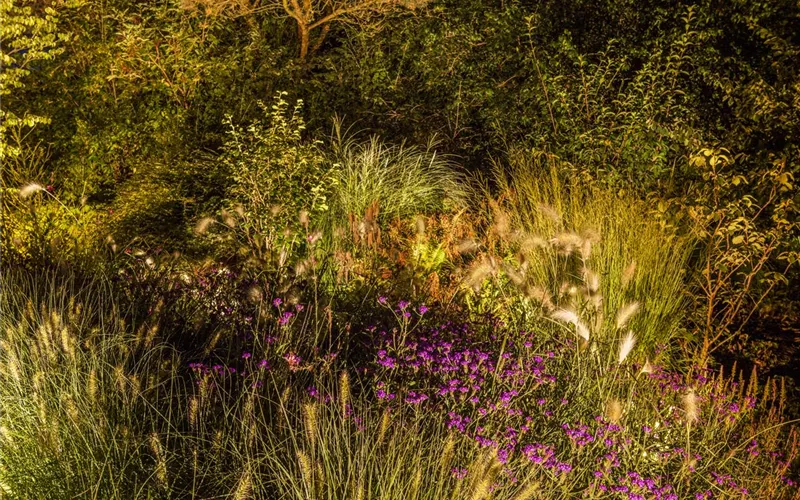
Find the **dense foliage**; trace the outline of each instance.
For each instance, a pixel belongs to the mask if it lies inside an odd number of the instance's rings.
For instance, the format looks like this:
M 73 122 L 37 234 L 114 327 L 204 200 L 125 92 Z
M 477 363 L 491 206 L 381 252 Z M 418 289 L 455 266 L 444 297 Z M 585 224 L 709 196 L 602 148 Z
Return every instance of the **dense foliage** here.
M 800 6 L 791 0 L 708 2 L 401 0 L 110 0 L 1 0 L 0 157 L 2 293 L 0 327 L 0 498 L 475 498 L 798 498 L 798 375 L 792 367 L 800 358 L 800 221 L 796 180 L 800 172 Z

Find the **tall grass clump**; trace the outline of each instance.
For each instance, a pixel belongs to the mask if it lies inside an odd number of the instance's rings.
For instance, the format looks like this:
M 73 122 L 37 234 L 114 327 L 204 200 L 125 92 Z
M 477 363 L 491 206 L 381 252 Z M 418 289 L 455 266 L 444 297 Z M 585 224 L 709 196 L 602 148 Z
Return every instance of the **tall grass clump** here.
M 178 380 L 171 369 L 173 354 L 152 343 L 148 328 L 140 328 L 137 335 L 131 334 L 112 303 L 109 284 L 98 281 L 83 283 L 73 277 L 62 279 L 50 272 L 36 278 L 11 270 L 3 272 L 2 317 L 0 321 L 0 373 L 0 404 L 2 408 L 0 468 L 0 488 L 11 498 L 136 498 L 159 496 L 169 486 L 164 453 L 154 453 L 151 448 L 162 441 L 166 426 L 154 402 L 168 397 Z
M 448 158 L 434 151 L 435 143 L 431 142 L 424 148 L 405 144 L 389 145 L 376 136 L 363 143 L 340 137 L 334 144 L 334 159 L 339 164 L 336 172 L 333 216 L 337 221 L 346 220 L 352 213 L 357 217 L 363 217 L 369 207 L 376 203 L 379 209 L 378 220 L 385 221 L 441 210 L 448 207 L 461 207 L 468 201 L 470 191 L 464 176 L 455 170 L 455 166 Z
M 570 290 L 569 276 L 593 296 L 596 314 L 592 321 L 610 325 L 602 330 L 618 337 L 619 331 L 633 330 L 640 344 L 648 348 L 667 342 L 678 333 L 686 304 L 685 271 L 692 246 L 691 240 L 667 228 L 656 219 L 644 203 L 630 196 L 613 192 L 561 171 L 552 161 L 512 151 L 506 172 L 496 170 L 496 179 L 505 201 L 494 209 L 518 230 L 519 254 L 524 261 L 526 273 L 535 285 L 548 288 L 553 297 Z

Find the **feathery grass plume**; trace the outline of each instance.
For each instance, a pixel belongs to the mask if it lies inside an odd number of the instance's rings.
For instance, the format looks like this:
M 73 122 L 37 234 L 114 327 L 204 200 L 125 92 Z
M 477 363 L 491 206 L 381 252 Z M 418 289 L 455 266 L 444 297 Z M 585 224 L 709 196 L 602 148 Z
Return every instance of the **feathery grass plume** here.
M 414 477 L 412 483 L 411 491 L 409 497 L 409 498 L 413 499 L 417 499 L 419 496 L 420 489 L 422 481 L 422 467 L 418 464 L 416 464 Z
M 390 414 L 387 408 L 383 413 L 381 423 L 379 428 L 378 445 L 382 443 L 384 439 L 390 423 L 391 417 L 390 419 Z
M 354 497 L 357 500 L 363 500 L 365 493 L 364 483 L 363 476 L 360 476 L 358 482 L 356 486 L 356 493 Z
M 3 352 L 6 353 L 7 360 L 5 364 L 6 369 L 11 378 L 13 378 L 16 384 L 19 384 L 21 378 L 20 371 L 20 367 L 17 355 L 12 351 L 8 348 L 4 346 L 0 346 Z
M 416 235 L 421 238 L 425 236 L 426 230 L 426 221 L 424 217 L 419 214 L 415 219 L 415 225 Z
M 609 422 L 616 424 L 621 418 L 623 410 L 621 404 L 619 400 L 615 398 L 611 398 L 605 403 L 604 413 Z
M 27 198 L 33 194 L 40 191 L 44 191 L 46 189 L 40 185 L 36 183 L 31 183 L 24 186 L 20 189 L 18 193 L 19 197 L 23 199 Z
M 528 286 L 525 290 L 526 295 L 531 299 L 536 301 L 540 303 L 545 310 L 551 310 L 555 307 L 552 301 L 552 298 L 549 292 L 545 289 L 541 287 L 537 286 Z
M 317 407 L 316 403 L 305 403 L 303 406 L 303 412 L 306 435 L 312 450 L 312 454 L 316 450 L 317 440 L 317 426 L 318 422 L 317 417 Z
M 67 355 L 71 360 L 75 360 L 75 341 L 73 337 L 70 333 L 69 328 L 66 326 L 62 328 L 60 333 L 62 348 Z
M 194 230 L 195 234 L 200 235 L 205 234 L 210 226 L 216 220 L 212 217 L 204 217 L 199 220 L 196 224 Z
M 552 318 L 559 321 L 572 324 L 576 327 L 576 331 L 578 335 L 588 342 L 589 340 L 589 330 L 580 320 L 576 312 L 566 309 L 559 309 L 551 314 Z
M 163 447 L 157 433 L 153 432 L 149 435 L 149 443 L 156 462 L 156 478 L 162 487 L 166 488 L 168 484 L 167 470 Z
M 301 473 L 302 478 L 306 486 L 308 491 L 313 491 L 313 473 L 312 464 L 310 459 L 308 455 L 303 451 L 298 449 L 296 452 L 298 463 Z
M 445 444 L 440 457 L 440 477 L 446 477 L 450 463 L 452 459 L 455 446 L 455 440 L 454 435 L 450 434 Z
M 520 250 L 524 253 L 529 253 L 535 250 L 548 247 L 548 242 L 543 238 L 539 236 L 527 234 L 521 241 L 520 244 Z
M 618 364 L 622 364 L 629 354 L 633 348 L 636 342 L 636 337 L 630 330 L 622 340 L 619 347 Z
M 199 408 L 199 402 L 197 397 L 192 396 L 189 401 L 187 416 L 188 421 L 191 429 L 194 429 L 197 420 L 197 416 Z
M 339 386 L 339 396 L 341 408 L 342 418 L 345 418 L 348 412 L 348 407 L 350 403 L 350 386 L 349 375 L 347 370 L 343 370 L 340 375 Z
M 246 500 L 251 498 L 252 492 L 252 479 L 251 474 L 249 470 L 245 470 L 240 477 L 237 483 L 236 488 L 232 497 L 235 500 Z
M 123 366 L 118 364 L 114 368 L 114 372 L 115 384 L 117 389 L 119 393 L 124 394 L 126 391 L 126 379 Z
M 558 234 L 550 240 L 550 244 L 562 254 L 567 256 L 572 254 L 577 249 L 582 249 L 585 240 L 579 235 L 573 232 L 563 232 Z
M 623 286 L 627 286 L 633 278 L 636 272 L 637 264 L 635 260 L 632 260 L 626 267 L 623 272 L 621 279 Z
M 494 275 L 496 271 L 496 265 L 493 259 L 484 255 L 482 258 L 474 263 L 467 279 L 467 285 L 476 290 L 479 290 L 484 280 L 491 275 Z
M 698 420 L 698 411 L 695 391 L 691 389 L 683 396 L 682 401 L 683 407 L 685 414 L 686 420 L 688 424 L 692 424 Z
M 548 204 L 544 203 L 537 203 L 536 206 L 539 212 L 540 212 L 547 217 L 557 224 L 561 222 L 562 218 L 558 211 Z
M 487 456 L 478 458 L 474 464 L 476 467 L 470 467 L 472 476 L 472 491 L 471 500 L 481 500 L 487 498 L 498 474 L 502 467 L 502 463 L 497 458 L 496 452 Z
M 521 287 L 524 285 L 525 280 L 523 275 L 519 272 L 512 266 L 502 262 L 502 267 L 503 271 L 506 275 L 516 286 Z
M 584 279 L 587 289 L 590 294 L 596 294 L 600 287 L 600 283 L 599 276 L 594 272 L 587 268 L 584 268 Z
M 467 254 L 472 252 L 478 249 L 479 245 L 475 240 L 469 238 L 460 241 L 455 248 L 455 252 L 460 255 L 463 254 Z
M 524 488 L 517 493 L 513 498 L 513 500 L 528 500 L 532 499 L 535 493 L 539 488 L 539 482 L 531 482 Z
M 234 216 L 224 208 L 221 212 L 221 217 L 224 224 L 230 228 L 233 228 L 238 224 Z
M 92 368 L 90 371 L 87 383 L 87 392 L 89 396 L 89 399 L 92 404 L 96 404 L 97 400 L 98 387 L 97 386 L 97 376 L 96 369 Z
M 620 308 L 617 314 L 616 321 L 616 325 L 618 329 L 623 328 L 628 322 L 632 316 L 638 312 L 640 305 L 638 302 L 632 302 Z

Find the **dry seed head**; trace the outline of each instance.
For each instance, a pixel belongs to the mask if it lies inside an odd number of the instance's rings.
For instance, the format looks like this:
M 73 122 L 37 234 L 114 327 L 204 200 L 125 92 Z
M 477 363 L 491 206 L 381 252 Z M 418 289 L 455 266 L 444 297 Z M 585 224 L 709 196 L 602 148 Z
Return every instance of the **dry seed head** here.
M 606 403 L 604 412 L 606 417 L 610 422 L 615 424 L 619 422 L 623 411 L 622 406 L 619 400 L 615 398 L 610 398 Z
M 187 417 L 189 424 L 192 429 L 194 428 L 196 423 L 199 407 L 199 403 L 198 398 L 194 396 L 190 398 L 188 408 Z
M 630 262 L 623 272 L 622 277 L 622 282 L 623 286 L 627 286 L 634 277 L 637 265 L 636 260 Z
M 594 272 L 589 269 L 585 268 L 584 271 L 584 280 L 586 284 L 587 289 L 589 293 L 594 294 L 598 292 L 600 285 L 599 276 Z
M 425 219 L 421 216 L 417 216 L 415 222 L 416 229 L 416 233 L 418 237 L 425 237 L 426 225 Z
M 654 368 L 650 362 L 648 358 L 641 370 L 641 373 L 648 374 L 655 372 Z
M 530 298 L 540 303 L 546 310 L 550 310 L 554 308 L 551 295 L 547 290 L 541 287 L 537 286 L 528 286 L 526 289 L 526 295 Z
M 556 223 L 561 223 L 561 217 L 557 210 L 556 210 L 551 206 L 547 204 L 543 203 L 537 204 L 537 209 L 544 215 L 549 218 Z
M 63 327 L 61 330 L 61 340 L 62 348 L 69 358 L 74 360 L 75 356 L 75 339 L 70 333 L 68 327 Z
M 530 500 L 534 495 L 539 488 L 539 482 L 533 482 L 528 485 L 519 492 L 512 500 Z
M 33 194 L 37 192 L 45 190 L 45 188 L 40 185 L 36 183 L 30 183 L 20 188 L 19 193 L 19 197 L 23 199 L 27 198 Z
M 211 217 L 204 217 L 199 220 L 196 224 L 194 230 L 195 234 L 200 235 L 205 234 L 212 223 L 215 222 L 215 219 Z
M 302 477 L 308 488 L 308 489 L 312 489 L 313 485 L 313 475 L 311 461 L 306 453 L 301 450 L 296 450 L 297 457 Z
M 545 248 L 548 246 L 548 242 L 544 238 L 534 235 L 526 235 L 522 240 L 520 244 L 520 250 L 524 253 L 529 253 L 537 249 Z
M 10 377 L 14 379 L 15 383 L 19 383 L 21 378 L 20 373 L 20 368 L 18 359 L 15 353 L 9 349 L 3 348 L 3 351 L 6 352 L 7 359 L 5 367 Z
M 90 402 L 94 404 L 97 400 L 97 394 L 98 390 L 97 385 L 97 378 L 96 369 L 92 368 L 90 371 L 87 384 L 87 392 L 89 396 Z
M 554 247 L 561 253 L 565 255 L 570 255 L 577 249 L 583 248 L 584 240 L 579 234 L 571 232 L 563 232 L 565 233 L 560 233 L 550 240 L 550 244 Z
M 617 328 L 620 329 L 624 327 L 628 322 L 632 316 L 638 312 L 640 305 L 638 302 L 632 302 L 620 308 L 617 314 L 616 323 Z
M 580 320 L 576 312 L 566 309 L 559 309 L 551 314 L 552 318 L 559 321 L 575 325 L 577 334 L 588 342 L 589 340 L 589 330 Z
M 150 326 L 147 332 L 144 342 L 145 347 L 152 347 L 155 338 L 158 332 L 159 328 L 157 324 Z
M 633 333 L 630 330 L 622 340 L 619 347 L 618 364 L 622 364 L 632 350 L 636 342 L 636 339 Z
M 0 437 L 4 443 L 9 444 L 13 443 L 13 439 L 11 431 L 6 426 L 0 425 Z
M 414 499 L 418 498 L 422 480 L 422 468 L 417 464 L 415 471 L 414 480 L 413 478 L 411 493 L 409 497 L 410 498 Z
M 350 385 L 348 372 L 345 370 L 341 371 L 339 388 L 340 392 L 340 400 L 342 416 L 344 418 L 347 414 L 349 404 L 350 394 Z
M 317 407 L 315 403 L 305 403 L 303 406 L 303 411 L 306 435 L 310 443 L 312 450 L 316 449 L 317 435 Z
M 444 446 L 440 460 L 440 465 L 442 473 L 446 472 L 448 468 L 453 455 L 455 444 L 455 440 L 453 435 L 451 434 L 448 439 Z
M 252 480 L 250 472 L 247 470 L 245 470 L 240 477 L 237 484 L 233 497 L 234 500 L 246 500 L 251 498 L 252 492 Z
M 458 254 L 465 254 L 470 253 L 474 251 L 479 247 L 478 243 L 471 239 L 465 239 L 460 241 L 455 248 L 455 252 Z
M 237 223 L 236 219 L 233 217 L 231 213 L 224 209 L 221 212 L 221 216 L 223 223 L 227 226 L 231 228 L 235 227 Z
M 390 423 L 390 414 L 387 408 L 383 413 L 381 423 L 379 428 L 378 443 L 381 444 L 384 439 Z
M 694 423 L 698 418 L 698 411 L 696 397 L 694 390 L 689 390 L 683 397 L 682 401 L 685 413 L 686 419 L 688 424 Z
M 504 263 L 502 266 L 503 270 L 506 275 L 516 286 L 521 287 L 524 285 L 525 279 L 523 275 L 511 266 Z

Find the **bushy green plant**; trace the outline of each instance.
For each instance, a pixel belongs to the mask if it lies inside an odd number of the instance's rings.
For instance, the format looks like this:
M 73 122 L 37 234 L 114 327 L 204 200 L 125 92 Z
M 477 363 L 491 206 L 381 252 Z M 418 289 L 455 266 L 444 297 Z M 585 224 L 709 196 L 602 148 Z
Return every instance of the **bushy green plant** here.
M 233 182 L 228 194 L 231 202 L 240 206 L 254 230 L 264 233 L 278 231 L 290 226 L 298 227 L 300 223 L 300 212 L 305 210 L 310 218 L 316 219 L 329 210 L 329 200 L 333 177 L 332 168 L 321 151 L 319 142 L 304 140 L 302 136 L 305 125 L 301 115 L 302 101 L 298 101 L 290 112 L 285 91 L 277 94 L 270 109 L 264 103 L 259 104 L 265 116 L 264 121 L 258 120 L 249 125 L 245 130 L 234 124 L 230 116 L 225 120 L 229 127 L 229 135 L 224 147 L 220 160 L 229 170 Z
M 23 0 L 3 0 L 0 4 L 0 13 L 4 21 L 1 43 L 0 61 L 2 68 L 0 75 L 0 95 L 3 99 L 3 108 L 0 112 L 0 158 L 5 162 L 21 156 L 26 145 L 25 141 L 31 129 L 37 125 L 49 123 L 49 118 L 32 111 L 30 104 L 19 98 L 29 84 L 27 80 L 35 66 L 54 59 L 64 51 L 63 44 L 70 36 L 59 29 L 59 17 L 56 9 L 48 5 L 41 9 L 35 2 Z

